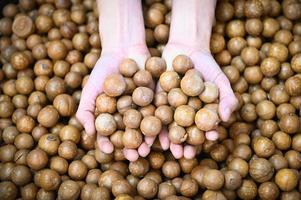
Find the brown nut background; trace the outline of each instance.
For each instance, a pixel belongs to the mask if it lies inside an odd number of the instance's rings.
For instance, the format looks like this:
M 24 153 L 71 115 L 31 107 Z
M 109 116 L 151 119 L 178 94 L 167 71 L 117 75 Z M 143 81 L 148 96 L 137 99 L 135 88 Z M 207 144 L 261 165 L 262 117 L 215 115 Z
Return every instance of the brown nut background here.
M 169 39 L 170 23 L 174 23 L 171 0 L 142 0 L 146 44 L 151 55 L 143 66 L 138 65 L 134 59 L 128 58 L 122 61 L 115 72 L 104 79 L 103 92 L 94 99 L 95 111 L 91 112 L 95 119 L 96 135 L 88 134 L 75 115 L 79 105 L 83 88 L 88 82 L 90 74 L 101 55 L 102 45 L 99 33 L 98 12 L 95 0 L 20 0 L 15 3 L 10 2 L 3 6 L 0 24 L 0 199 L 116 199 L 120 200 L 143 199 L 223 199 L 301 199 L 300 171 L 301 167 L 301 74 L 301 3 L 297 0 L 247 0 L 217 1 L 213 26 L 208 50 L 229 80 L 239 104 L 227 122 L 221 121 L 219 114 L 220 92 L 215 83 L 207 82 L 197 70 L 188 55 L 176 55 L 170 64 L 172 68 L 167 70 L 167 63 L 161 56 Z M 125 151 L 138 151 L 149 146 L 149 154 L 136 157 L 128 162 Z M 101 152 L 99 136 L 107 137 L 112 144 L 111 152 Z M 168 146 L 160 146 L 160 140 L 164 134 L 172 143 Z M 208 132 L 217 131 L 217 139 L 212 141 L 207 139 Z M 175 146 L 183 147 L 183 155 L 177 155 Z M 156 84 L 160 84 L 162 91 L 154 90 Z M 197 156 L 190 158 L 188 152 L 195 152 Z M 153 146 L 148 140 L 155 137 Z

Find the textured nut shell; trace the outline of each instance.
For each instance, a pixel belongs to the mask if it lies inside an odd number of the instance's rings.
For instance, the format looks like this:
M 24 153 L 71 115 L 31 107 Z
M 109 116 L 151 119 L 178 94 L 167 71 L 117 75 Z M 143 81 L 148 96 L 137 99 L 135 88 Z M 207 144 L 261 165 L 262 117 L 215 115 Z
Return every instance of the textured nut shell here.
M 207 131 L 211 130 L 218 124 L 219 120 L 218 114 L 215 112 L 211 110 L 206 108 L 201 108 L 196 114 L 195 119 L 195 123 L 200 130 Z
M 204 84 L 205 88 L 201 94 L 199 96 L 202 101 L 206 103 L 211 103 L 215 101 L 216 99 L 217 101 L 218 95 L 218 90 L 217 86 L 213 83 L 209 82 L 205 82 Z
M 95 126 L 98 133 L 104 136 L 106 136 L 110 135 L 116 130 L 117 126 L 117 125 L 112 115 L 111 115 L 107 113 L 103 113 L 98 116 L 95 121 Z
M 203 81 L 201 77 L 198 73 L 189 73 L 190 70 L 189 70 L 182 79 L 180 84 L 181 86 L 181 88 L 186 95 L 191 96 L 197 96 L 201 94 L 201 93 L 204 89 L 204 85 Z
M 140 128 L 142 132 L 145 136 L 154 136 L 158 135 L 161 130 L 162 126 L 161 120 L 154 116 L 146 116 L 141 122 Z
M 124 93 L 124 92 L 126 89 L 126 84 L 123 78 L 120 74 L 112 74 L 105 78 L 105 80 L 103 84 L 103 91 L 109 96 L 114 97 L 119 96 Z

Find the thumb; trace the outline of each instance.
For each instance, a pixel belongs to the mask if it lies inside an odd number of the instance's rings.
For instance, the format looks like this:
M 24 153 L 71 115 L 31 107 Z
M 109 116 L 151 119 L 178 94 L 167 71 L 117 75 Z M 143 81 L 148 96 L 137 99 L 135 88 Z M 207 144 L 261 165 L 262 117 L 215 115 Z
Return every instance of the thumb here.
M 222 73 L 216 78 L 215 82 L 219 89 L 220 94 L 219 113 L 221 119 L 225 122 L 229 120 L 230 116 L 235 109 L 237 108 L 238 102 L 238 101 L 232 89 L 229 81 L 226 76 Z
M 97 138 L 97 142 L 99 149 L 103 152 L 108 154 L 112 153 L 114 149 L 113 145 L 108 138 L 100 135 L 98 135 Z
M 154 142 L 156 137 L 155 136 L 153 137 L 146 136 L 144 139 L 144 142 L 142 143 L 138 149 L 138 152 L 140 156 L 145 157 L 150 153 L 151 147 L 152 146 Z
M 159 139 L 162 149 L 165 150 L 169 149 L 170 145 L 170 141 L 168 137 L 168 131 L 166 127 L 164 127 L 161 131 L 159 135 Z
M 86 132 L 89 136 L 91 136 L 95 134 L 94 115 L 89 111 L 84 111 L 86 110 L 82 111 L 80 110 L 76 113 L 76 117 L 81 123 L 83 125 Z
M 94 123 L 95 119 L 94 114 L 95 101 L 96 95 L 97 95 L 95 90 L 91 86 L 88 82 L 82 91 L 80 103 L 76 114 L 76 117 L 84 127 L 87 134 L 90 136 L 95 134 L 95 127 Z

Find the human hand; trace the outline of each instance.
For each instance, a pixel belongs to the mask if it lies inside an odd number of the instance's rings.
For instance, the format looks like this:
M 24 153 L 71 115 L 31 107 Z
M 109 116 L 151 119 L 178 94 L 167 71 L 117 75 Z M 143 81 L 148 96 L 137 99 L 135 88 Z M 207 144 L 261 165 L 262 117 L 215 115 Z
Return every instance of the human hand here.
M 118 72 L 119 65 L 123 59 L 128 58 L 134 59 L 140 68 L 144 68 L 145 61 L 150 55 L 145 42 L 145 34 L 143 17 L 142 12 L 142 2 L 139 0 L 114 0 L 110 1 L 102 0 L 97 0 L 97 3 L 99 15 L 99 31 L 102 48 L 102 53 L 100 58 L 97 62 L 85 86 L 82 91 L 81 99 L 76 116 L 83 125 L 87 134 L 90 135 L 95 135 L 94 114 L 96 97 L 103 91 L 102 85 L 106 77 L 111 74 Z M 139 154 L 147 155 L 150 150 L 148 145 L 144 142 L 138 150 L 123 149 L 123 152 L 126 158 L 131 161 L 138 159 Z M 103 153 L 112 153 L 114 149 L 113 145 L 107 137 L 97 136 L 97 142 L 98 146 Z
M 222 121 L 228 121 L 230 116 L 232 112 L 236 109 L 238 102 L 234 94 L 229 81 L 218 65 L 209 51 L 205 49 L 197 47 L 191 47 L 186 45 L 180 44 L 168 43 L 165 48 L 162 55 L 165 60 L 167 64 L 167 70 L 173 70 L 172 65 L 174 58 L 178 55 L 186 55 L 191 58 L 195 68 L 201 73 L 205 81 L 212 82 L 216 84 L 219 90 L 219 110 L 218 108 L 219 115 Z M 185 145 L 175 144 L 171 143 L 168 138 L 168 134 L 166 130 L 165 130 L 160 133 L 159 137 L 161 145 L 164 150 L 170 148 L 171 151 L 175 158 L 180 158 L 184 156 L 186 158 L 192 158 L 196 155 L 196 150 L 194 146 L 189 145 Z M 210 131 L 206 132 L 206 138 L 209 140 L 216 140 L 218 137 L 218 133 L 215 129 Z M 156 90 L 160 90 L 160 86 L 158 85 Z
M 78 119 L 82 124 L 84 126 L 85 130 L 88 135 L 95 135 L 95 119 L 94 115 L 95 107 L 95 103 L 97 96 L 103 92 L 102 86 L 104 81 L 107 76 L 113 73 L 118 73 L 119 66 L 123 59 L 128 58 L 135 60 L 139 67 L 143 70 L 145 62 L 150 55 L 146 46 L 144 45 L 138 45 L 127 49 L 126 51 L 121 48 L 117 50 L 103 50 L 101 56 L 94 67 L 85 86 L 83 87 L 80 103 L 76 115 Z M 138 150 L 128 149 L 123 149 L 123 152 L 126 158 L 131 161 L 138 159 L 138 151 L 143 155 L 148 154 L 149 150 L 149 146 L 144 142 Z M 107 137 L 97 135 L 97 143 L 100 150 L 105 153 L 112 153 L 114 149 L 113 145 Z

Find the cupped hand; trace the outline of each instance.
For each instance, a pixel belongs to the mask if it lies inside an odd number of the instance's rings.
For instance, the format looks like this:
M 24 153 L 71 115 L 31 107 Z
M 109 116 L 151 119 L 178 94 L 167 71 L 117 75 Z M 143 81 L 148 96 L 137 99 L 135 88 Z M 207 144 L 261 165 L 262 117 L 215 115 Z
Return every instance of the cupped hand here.
M 219 90 L 219 115 L 222 121 L 228 121 L 232 112 L 236 109 L 238 102 L 231 87 L 230 83 L 228 79 L 220 68 L 211 54 L 209 50 L 205 50 L 201 48 L 195 47 L 191 47 L 186 45 L 169 43 L 165 46 L 162 57 L 164 58 L 167 64 L 167 70 L 173 70 L 172 65 L 173 59 L 178 55 L 184 55 L 189 56 L 194 64 L 195 69 L 197 69 L 202 75 L 205 81 L 208 81 L 216 84 Z M 163 130 L 160 134 L 159 137 L 162 148 L 165 150 L 169 148 L 176 159 L 183 157 L 188 158 L 192 158 L 196 155 L 196 150 L 194 146 L 190 145 L 183 145 L 171 143 L 168 138 L 168 134 L 167 130 Z M 215 129 L 210 131 L 206 132 L 206 138 L 209 140 L 214 140 L 218 139 L 218 133 Z M 156 90 L 160 90 L 160 86 L 158 86 Z
M 103 50 L 101 56 L 94 67 L 89 77 L 89 78 L 82 91 L 80 103 L 77 111 L 76 116 L 83 126 L 84 126 L 85 130 L 88 135 L 94 135 L 96 131 L 95 128 L 95 119 L 94 115 L 95 107 L 95 103 L 97 96 L 103 92 L 102 86 L 104 81 L 107 76 L 113 73 L 118 73 L 119 66 L 123 59 L 128 58 L 134 59 L 139 66 L 142 70 L 147 59 L 150 55 L 148 50 L 145 45 L 139 45 L 125 49 L 119 48 L 112 50 Z M 140 154 L 144 156 L 148 154 L 150 150 L 150 145 L 146 145 L 148 141 L 146 137 L 146 141 L 142 143 L 138 150 L 130 149 L 123 149 L 123 152 L 126 158 L 131 161 L 137 160 Z M 113 145 L 107 137 L 97 135 L 97 143 L 100 150 L 105 153 L 112 153 L 114 149 Z

